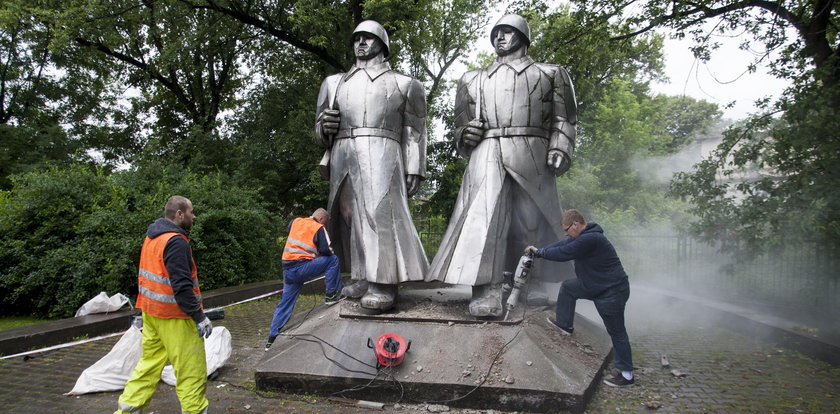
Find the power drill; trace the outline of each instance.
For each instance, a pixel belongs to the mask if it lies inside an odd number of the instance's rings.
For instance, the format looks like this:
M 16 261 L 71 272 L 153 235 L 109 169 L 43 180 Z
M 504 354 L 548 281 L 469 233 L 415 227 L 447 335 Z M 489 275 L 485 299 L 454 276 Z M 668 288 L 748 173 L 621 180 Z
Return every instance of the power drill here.
M 504 288 L 504 291 L 511 291 L 507 299 L 504 320 L 506 320 L 511 311 L 515 308 L 520 291 L 525 285 L 527 281 L 527 277 L 533 264 L 533 254 L 529 251 L 524 254 L 519 260 L 517 267 L 511 281 L 506 281 Z

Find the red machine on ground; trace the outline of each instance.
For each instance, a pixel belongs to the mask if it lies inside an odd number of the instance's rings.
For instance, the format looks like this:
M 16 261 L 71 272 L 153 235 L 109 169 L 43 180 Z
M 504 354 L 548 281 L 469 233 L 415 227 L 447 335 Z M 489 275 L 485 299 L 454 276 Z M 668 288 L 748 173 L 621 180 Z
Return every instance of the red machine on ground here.
M 409 349 L 411 345 L 411 341 L 407 341 L 402 337 L 395 333 L 386 333 L 379 336 L 374 344 L 371 338 L 368 339 L 368 347 L 374 349 L 374 353 L 377 359 L 377 369 L 384 367 L 391 367 L 400 365 L 404 360 L 405 354 Z

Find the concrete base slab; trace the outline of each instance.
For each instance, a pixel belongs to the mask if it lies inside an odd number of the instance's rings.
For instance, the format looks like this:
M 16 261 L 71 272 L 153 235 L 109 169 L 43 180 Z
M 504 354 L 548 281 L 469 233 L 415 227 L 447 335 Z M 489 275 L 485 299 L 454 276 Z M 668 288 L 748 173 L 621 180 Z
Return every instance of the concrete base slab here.
M 573 336 L 565 336 L 545 318 L 554 311 L 520 308 L 518 315 L 506 321 L 476 320 L 467 311 L 468 297 L 448 288 L 429 291 L 400 292 L 399 309 L 374 316 L 357 310 L 358 301 L 345 300 L 338 306 L 315 308 L 303 321 L 292 321 L 293 329 L 279 336 L 256 369 L 255 377 L 257 389 L 344 397 L 390 403 L 419 403 L 442 404 L 459 407 L 543 412 L 565 410 L 582 413 L 608 360 L 612 344 L 602 325 L 577 314 Z M 384 367 L 377 370 L 374 352 L 367 345 L 368 341 L 390 332 L 396 333 L 412 343 L 403 363 L 396 367 Z

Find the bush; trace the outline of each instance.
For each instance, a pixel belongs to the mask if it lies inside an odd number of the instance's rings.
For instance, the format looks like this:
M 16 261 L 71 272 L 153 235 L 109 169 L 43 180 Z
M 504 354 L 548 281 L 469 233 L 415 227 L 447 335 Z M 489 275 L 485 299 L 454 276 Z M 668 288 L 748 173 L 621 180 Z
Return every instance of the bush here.
M 64 168 L 55 167 L 14 177 L 12 190 L 0 196 L 0 291 L 5 315 L 35 315 L 49 318 L 72 316 L 76 309 L 99 292 L 135 294 L 140 250 L 147 225 L 162 215 L 164 203 L 173 194 L 185 195 L 193 202 L 197 219 L 189 235 L 203 290 L 280 277 L 279 254 L 274 241 L 278 234 L 275 217 L 268 211 L 255 190 L 236 186 L 227 176 L 218 173 L 204 176 L 157 165 L 146 165 L 112 174 L 83 165 L 74 165 Z

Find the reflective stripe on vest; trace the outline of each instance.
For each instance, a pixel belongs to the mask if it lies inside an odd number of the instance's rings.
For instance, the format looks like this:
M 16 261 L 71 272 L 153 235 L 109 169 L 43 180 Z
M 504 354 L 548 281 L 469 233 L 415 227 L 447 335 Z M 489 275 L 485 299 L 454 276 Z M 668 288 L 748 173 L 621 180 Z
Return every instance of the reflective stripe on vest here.
M 142 249 L 138 274 L 138 294 L 136 306 L 146 313 L 157 318 L 172 319 L 188 319 L 191 317 L 183 312 L 177 304 L 170 281 L 168 272 L 164 264 L 163 255 L 167 243 L 173 237 L 179 236 L 188 241 L 185 235 L 172 232 L 163 234 L 153 239 L 146 237 Z M 198 284 L 197 269 L 193 260 L 191 264 L 192 269 L 191 276 L 193 287 L 193 291 L 200 305 L 202 300 Z
M 317 233 L 323 226 L 312 217 L 306 218 L 296 218 L 292 224 L 283 252 L 282 260 L 289 261 L 304 259 L 312 260 L 319 255 L 316 247 L 314 244 L 314 238 Z

